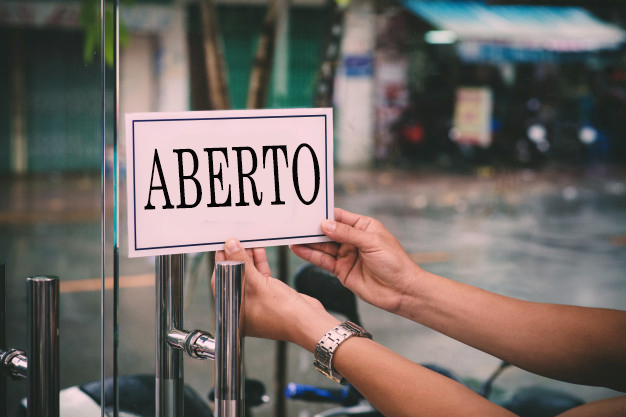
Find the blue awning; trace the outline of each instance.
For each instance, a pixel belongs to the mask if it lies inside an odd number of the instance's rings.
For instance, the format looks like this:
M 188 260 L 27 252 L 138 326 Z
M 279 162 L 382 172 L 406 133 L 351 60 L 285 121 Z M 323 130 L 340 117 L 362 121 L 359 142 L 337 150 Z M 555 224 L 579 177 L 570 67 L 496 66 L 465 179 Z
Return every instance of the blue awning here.
M 501 51 L 511 48 L 519 53 L 532 55 L 537 53 L 586 52 L 617 48 L 626 41 L 625 31 L 616 26 L 602 21 L 581 7 L 508 5 L 488 5 L 478 2 L 403 0 L 404 6 L 409 10 L 425 20 L 436 28 L 454 32 L 459 42 L 459 51 L 471 54 L 479 51 L 490 45 Z

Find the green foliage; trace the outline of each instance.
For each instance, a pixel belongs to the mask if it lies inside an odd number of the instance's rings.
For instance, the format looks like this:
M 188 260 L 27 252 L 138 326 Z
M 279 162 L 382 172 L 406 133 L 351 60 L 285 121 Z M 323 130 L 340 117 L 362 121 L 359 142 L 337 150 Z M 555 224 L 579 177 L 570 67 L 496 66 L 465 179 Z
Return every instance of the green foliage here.
M 83 53 L 85 63 L 92 63 L 94 58 L 100 50 L 101 32 L 101 9 L 100 0 L 82 0 L 82 4 L 80 16 L 80 23 L 85 33 Z M 113 5 L 110 1 L 105 3 L 104 13 L 105 21 L 105 62 L 109 67 L 113 66 L 114 60 L 114 29 L 113 25 L 114 11 Z M 120 21 L 119 28 L 119 43 L 121 48 L 128 43 L 130 37 L 128 29 Z M 127 4 L 130 2 L 123 2 Z

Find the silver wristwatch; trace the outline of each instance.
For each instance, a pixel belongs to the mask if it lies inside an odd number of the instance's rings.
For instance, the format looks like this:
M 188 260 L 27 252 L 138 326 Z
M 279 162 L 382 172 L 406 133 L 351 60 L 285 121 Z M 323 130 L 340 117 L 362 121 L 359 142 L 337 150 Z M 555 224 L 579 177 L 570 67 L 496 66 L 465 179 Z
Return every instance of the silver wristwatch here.
M 334 381 L 342 384 L 346 383 L 345 379 L 333 368 L 333 357 L 336 350 L 341 343 L 353 336 L 364 337 L 372 339 L 371 334 L 361 327 L 350 321 L 346 321 L 333 328 L 322 337 L 316 346 L 314 354 L 314 365 L 318 371 Z

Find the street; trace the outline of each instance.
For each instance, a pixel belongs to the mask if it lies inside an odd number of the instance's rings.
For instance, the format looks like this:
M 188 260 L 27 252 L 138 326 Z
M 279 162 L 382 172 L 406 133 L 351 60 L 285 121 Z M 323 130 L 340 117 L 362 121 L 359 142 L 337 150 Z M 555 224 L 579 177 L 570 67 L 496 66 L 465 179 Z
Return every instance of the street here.
M 481 167 L 464 174 L 418 170 L 342 170 L 335 173 L 335 206 L 379 219 L 393 233 L 416 262 L 431 272 L 501 294 L 532 301 L 626 309 L 626 170 L 616 166 L 599 172 L 579 168 L 551 166 L 541 170 Z M 51 273 L 61 278 L 61 388 L 66 388 L 100 378 L 100 247 L 100 176 L 54 176 L 0 179 L 0 262 L 7 265 L 7 339 L 9 347 L 26 348 L 25 277 Z M 363 323 L 379 343 L 416 362 L 446 366 L 472 387 L 485 380 L 498 365 L 499 360 L 412 322 L 359 303 Z M 154 374 L 154 258 L 126 258 L 125 218 L 121 218 L 119 374 Z M 205 258 L 188 256 L 185 289 L 185 329 L 213 329 L 211 301 Z M 517 388 L 536 384 L 553 387 L 578 395 L 587 401 L 617 395 L 614 391 L 555 382 L 514 368 L 508 370 L 497 380 L 495 396 L 501 400 Z M 245 367 L 248 377 L 262 380 L 273 398 L 274 342 L 247 338 Z M 330 382 L 313 369 L 311 354 L 291 345 L 288 350 L 288 381 L 331 386 Z M 203 396 L 211 389 L 213 363 L 185 359 L 185 381 Z M 288 415 L 304 417 L 325 407 L 288 401 Z M 9 381 L 9 411 L 26 395 L 26 383 Z M 272 401 L 258 409 L 257 416 L 273 416 Z M 292 255 L 289 262 L 292 273 L 301 262 Z M 106 264 L 111 266 L 111 250 L 108 242 Z M 273 266 L 278 251 L 268 250 Z M 107 339 L 107 356 L 110 361 L 112 341 Z M 109 323 L 112 309 L 107 305 Z

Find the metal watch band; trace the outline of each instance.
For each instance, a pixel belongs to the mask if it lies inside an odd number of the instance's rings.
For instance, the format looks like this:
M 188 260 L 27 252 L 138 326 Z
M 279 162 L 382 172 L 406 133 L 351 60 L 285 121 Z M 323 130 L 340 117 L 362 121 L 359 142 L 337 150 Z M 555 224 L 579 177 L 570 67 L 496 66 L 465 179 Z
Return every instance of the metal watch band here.
M 340 373 L 333 368 L 333 357 L 336 350 L 341 343 L 353 336 L 360 337 L 364 337 L 372 339 L 372 335 L 361 327 L 350 321 L 346 321 L 338 325 L 326 333 L 320 340 L 316 346 L 314 354 L 314 365 L 318 371 L 325 375 L 333 381 L 345 384 L 345 380 Z

